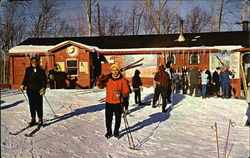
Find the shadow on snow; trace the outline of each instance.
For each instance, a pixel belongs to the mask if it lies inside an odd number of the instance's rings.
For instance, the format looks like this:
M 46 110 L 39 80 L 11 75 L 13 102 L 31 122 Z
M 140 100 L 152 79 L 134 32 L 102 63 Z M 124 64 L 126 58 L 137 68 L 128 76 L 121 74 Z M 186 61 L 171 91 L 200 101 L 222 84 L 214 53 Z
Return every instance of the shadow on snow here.
M 128 130 L 130 130 L 131 133 L 139 130 L 147 126 L 149 126 L 153 124 L 158 123 L 156 127 L 150 132 L 148 136 L 147 136 L 142 140 L 138 142 L 140 143 L 136 145 L 136 148 L 140 148 L 145 142 L 147 142 L 154 133 L 161 123 L 162 122 L 168 120 L 170 116 L 170 111 L 171 111 L 170 107 L 166 109 L 168 111 L 165 113 L 160 112 L 153 114 L 149 115 L 149 118 L 148 118 L 129 127 Z M 127 129 L 122 129 L 124 130 L 120 131 L 120 135 L 121 137 L 127 134 Z
M 105 104 L 97 104 L 99 105 L 95 105 L 81 108 L 77 109 L 76 109 L 72 112 L 65 114 L 61 116 L 56 117 L 50 120 L 49 121 L 49 122 L 44 124 L 44 128 L 45 127 L 60 121 L 65 120 L 72 117 L 81 115 L 82 114 L 92 113 L 103 110 L 105 108 Z
M 10 108 L 15 106 L 19 104 L 24 102 L 24 100 L 21 100 L 17 101 L 11 104 L 5 106 L 1 106 L 0 110 L 2 110 Z M 5 102 L 1 100 L 1 104 Z

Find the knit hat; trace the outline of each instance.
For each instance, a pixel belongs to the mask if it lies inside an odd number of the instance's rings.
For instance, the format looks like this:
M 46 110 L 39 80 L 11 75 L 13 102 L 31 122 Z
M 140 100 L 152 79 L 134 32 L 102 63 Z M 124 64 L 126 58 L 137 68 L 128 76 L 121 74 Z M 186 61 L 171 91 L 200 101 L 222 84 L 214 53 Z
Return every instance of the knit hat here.
M 115 67 L 119 70 L 120 70 L 120 66 L 117 64 L 112 64 L 111 66 L 111 70 L 114 66 Z
M 38 58 L 37 57 L 33 57 L 29 60 L 32 61 L 34 61 L 32 60 L 38 61 Z

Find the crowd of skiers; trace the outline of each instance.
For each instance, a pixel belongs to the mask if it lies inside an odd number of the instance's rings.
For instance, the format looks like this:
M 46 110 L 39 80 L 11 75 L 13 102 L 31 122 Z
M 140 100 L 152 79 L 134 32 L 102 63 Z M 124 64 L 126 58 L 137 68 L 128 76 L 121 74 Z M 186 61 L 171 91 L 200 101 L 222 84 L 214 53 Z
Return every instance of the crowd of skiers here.
M 177 67 L 175 70 L 171 67 L 169 72 L 169 70 L 165 70 L 169 75 L 171 80 L 170 82 L 172 85 L 173 90 L 175 93 L 179 93 L 188 94 L 192 97 L 195 90 L 195 92 L 194 96 L 197 97 L 202 96 L 202 98 L 212 97 L 212 96 L 216 97 L 229 98 L 233 93 L 232 91 L 234 90 L 230 84 L 230 80 L 235 77 L 234 76 L 234 70 L 230 71 L 227 66 L 223 66 L 222 68 L 218 67 L 216 69 L 212 74 L 207 67 L 203 67 L 200 71 L 197 66 L 192 69 L 184 67 L 182 67 L 181 73 Z
M 167 103 L 171 103 L 170 97 L 172 92 L 185 94 L 189 93 L 192 97 L 195 90 L 195 96 L 200 96 L 201 94 L 203 99 L 209 96 L 220 96 L 220 89 L 222 89 L 222 98 L 229 98 L 230 84 L 230 76 L 233 76 L 233 71 L 229 71 L 225 65 L 222 69 L 218 68 L 217 67 L 215 72 L 211 76 L 211 72 L 205 67 L 200 72 L 196 66 L 194 69 L 187 69 L 183 66 L 181 73 L 178 68 L 174 70 L 170 62 L 167 62 L 166 65 L 160 65 L 158 71 L 155 75 L 154 80 L 156 84 L 153 98 L 152 107 L 156 108 L 156 103 L 160 95 L 162 98 L 162 112 L 166 112 L 166 107 Z M 128 80 L 123 76 L 120 70 L 120 66 L 114 63 L 111 67 L 111 73 L 107 75 L 100 75 L 96 81 L 96 85 L 100 88 L 106 88 L 105 122 L 107 131 L 105 135 L 108 139 L 113 135 L 119 138 L 119 129 L 120 127 L 122 114 L 126 114 L 128 110 L 129 100 L 129 95 L 133 90 L 134 94 L 135 103 L 139 105 L 143 105 L 141 100 L 142 82 L 140 76 L 140 71 L 136 70 L 132 79 L 132 89 L 130 88 Z M 36 57 L 32 57 L 30 66 L 26 69 L 23 81 L 21 87 L 19 88 L 22 92 L 26 88 L 30 106 L 31 120 L 30 127 L 36 124 L 43 125 L 43 98 L 47 85 L 47 77 L 44 69 L 38 66 L 39 61 Z M 48 77 L 50 85 L 52 89 L 55 87 L 53 74 L 57 71 L 56 67 L 50 71 Z M 113 113 L 115 116 L 115 125 L 114 132 L 112 132 L 112 127 Z M 36 113 L 40 121 L 36 122 Z

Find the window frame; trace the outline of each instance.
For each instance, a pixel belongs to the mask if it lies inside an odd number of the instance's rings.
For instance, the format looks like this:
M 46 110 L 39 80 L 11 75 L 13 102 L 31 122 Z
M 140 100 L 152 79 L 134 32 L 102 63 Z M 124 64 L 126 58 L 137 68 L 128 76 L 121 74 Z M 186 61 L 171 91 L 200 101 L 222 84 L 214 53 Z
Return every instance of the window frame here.
M 74 59 L 70 58 L 72 59 L 67 59 L 66 62 L 66 70 L 67 74 L 71 75 L 72 76 L 78 76 L 78 59 Z M 69 67 L 68 65 L 68 61 L 75 61 L 76 63 L 76 67 Z M 73 69 L 75 68 L 76 70 L 76 74 L 70 74 L 68 69 L 70 69 L 68 68 Z
M 167 58 L 167 62 L 170 61 L 174 66 L 176 63 L 176 54 L 175 53 L 173 54 L 169 54 Z M 172 59 L 169 60 L 169 59 L 172 55 L 174 59 L 174 61 L 170 60 Z
M 192 65 L 196 65 L 200 64 L 200 53 L 198 52 L 190 52 L 189 55 L 189 64 Z M 192 61 L 192 57 L 195 55 L 197 55 L 197 61 L 198 59 L 197 63 L 193 63 Z

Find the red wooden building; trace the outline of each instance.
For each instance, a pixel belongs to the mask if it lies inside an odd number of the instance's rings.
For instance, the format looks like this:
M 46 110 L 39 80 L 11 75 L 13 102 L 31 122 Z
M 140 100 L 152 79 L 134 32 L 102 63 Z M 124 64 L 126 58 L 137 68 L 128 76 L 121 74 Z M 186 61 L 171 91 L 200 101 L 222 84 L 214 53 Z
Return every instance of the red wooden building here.
M 20 86 L 24 73 L 25 68 L 29 65 L 29 61 L 30 57 L 35 55 L 40 57 L 40 64 L 48 72 L 56 64 L 60 69 L 61 77 L 57 84 L 57 88 L 65 88 L 64 81 L 67 75 L 77 79 L 77 85 L 81 88 L 91 88 L 94 84 L 95 78 L 101 73 L 110 73 L 110 64 L 118 63 L 123 67 L 134 61 L 143 58 L 143 66 L 136 68 L 141 71 L 141 76 L 144 86 L 152 86 L 154 74 L 160 64 L 164 64 L 167 60 L 172 62 L 174 67 L 180 69 L 184 66 L 188 68 L 193 68 L 197 66 L 200 69 L 207 66 L 212 73 L 217 66 L 221 66 L 221 61 L 236 72 L 235 79 L 232 80 L 232 85 L 236 90 L 237 96 L 241 96 L 242 82 L 241 61 L 244 71 L 249 65 L 249 61 L 242 60 L 244 56 L 249 56 L 250 48 L 249 39 L 250 35 L 250 31 L 236 31 L 234 32 L 217 32 L 209 33 L 183 34 L 185 41 L 179 42 L 178 40 L 179 34 L 157 35 L 120 36 L 85 37 L 40 38 L 30 38 L 24 41 L 17 46 L 9 50 L 10 62 L 10 83 L 13 89 Z M 133 76 L 134 68 L 123 73 L 129 79 Z

